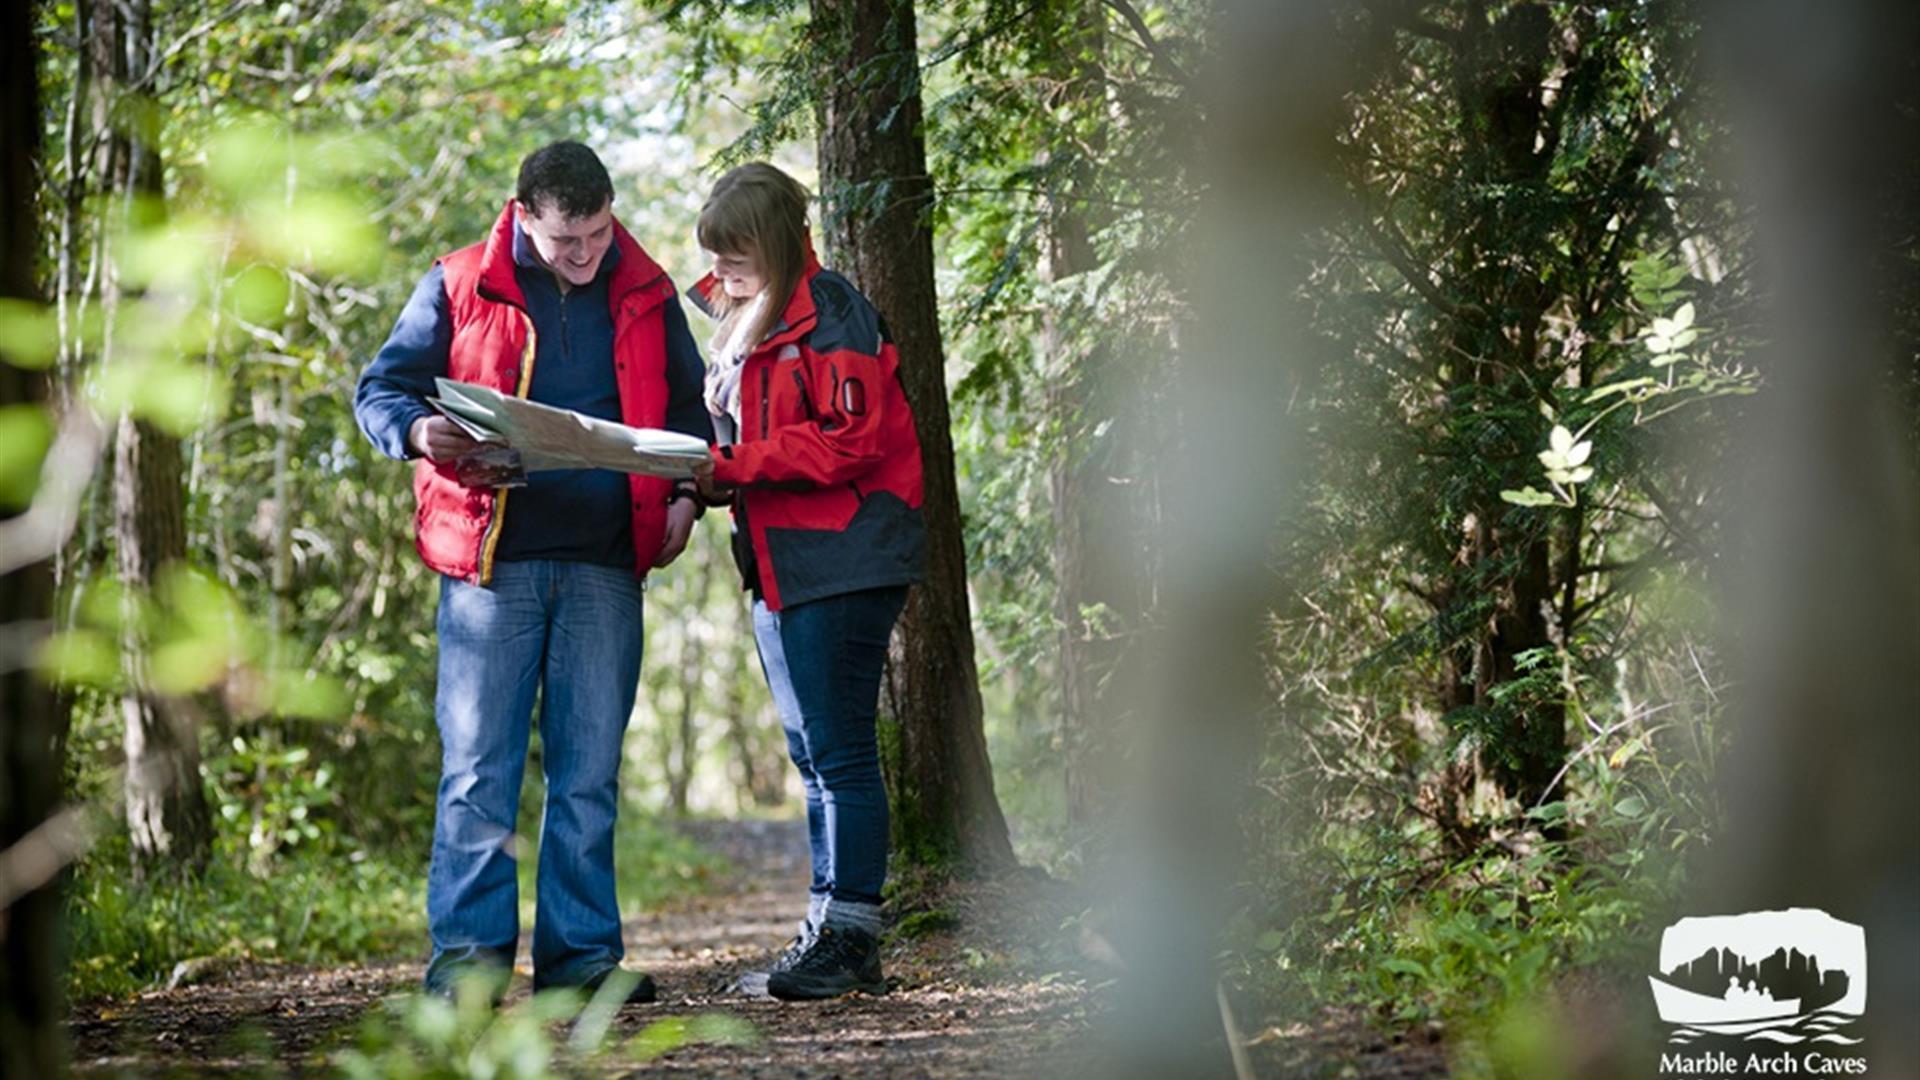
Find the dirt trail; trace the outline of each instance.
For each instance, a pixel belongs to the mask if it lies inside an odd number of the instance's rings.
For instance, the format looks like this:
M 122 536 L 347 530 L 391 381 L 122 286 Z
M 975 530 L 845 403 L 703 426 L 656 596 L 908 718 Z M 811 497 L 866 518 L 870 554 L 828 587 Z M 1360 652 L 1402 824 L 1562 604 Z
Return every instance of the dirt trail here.
M 745 997 L 732 990 L 739 974 L 764 961 L 790 934 L 806 903 L 803 826 L 784 822 L 691 822 L 682 827 L 699 842 L 725 856 L 736 870 L 708 892 L 627 922 L 628 965 L 653 973 L 661 989 L 660 1003 L 623 1009 L 610 1037 L 617 1042 L 662 1018 L 728 1013 L 759 1029 L 756 1042 L 736 1045 L 689 1044 L 644 1064 L 647 1072 L 739 1077 L 1000 1076 L 1081 1040 L 1090 1008 L 1086 983 L 1076 978 L 1037 979 L 1014 973 L 986 953 L 957 946 L 950 931 L 891 945 L 885 957 L 891 992 L 803 1005 Z M 231 969 L 200 985 L 147 992 L 130 1001 L 77 1005 L 69 1024 L 76 1076 L 319 1074 L 328 1070 L 327 1055 L 349 1038 L 355 1021 L 383 998 L 417 988 L 423 965 L 416 961 L 315 969 L 260 965 Z M 525 940 L 520 949 L 523 970 L 505 1004 L 509 1009 L 528 995 Z M 592 1064 L 589 1073 L 620 1075 L 639 1067 L 614 1060 Z
M 805 905 L 804 833 L 800 824 L 781 822 L 693 822 L 682 826 L 695 840 L 726 857 L 735 871 L 703 894 L 627 922 L 628 965 L 654 973 L 662 993 L 658 1004 L 623 1008 L 609 1036 L 615 1045 L 662 1019 L 724 1014 L 752 1024 L 758 1038 L 743 1044 L 687 1044 L 646 1062 L 613 1055 L 566 1065 L 566 1071 L 604 1077 L 634 1074 L 764 1078 L 1100 1076 L 1113 1066 L 1091 1056 L 1102 999 L 1096 988 L 1112 975 L 1084 961 L 1060 934 L 1021 934 L 1000 913 L 1021 909 L 1027 926 L 1056 927 L 1077 902 L 1070 894 L 1035 879 L 974 887 L 939 900 L 951 920 L 921 920 L 932 932 L 894 937 L 884 954 L 890 993 L 792 1005 L 735 993 L 734 982 L 785 940 Z M 397 962 L 322 969 L 258 965 L 225 971 L 202 985 L 146 993 L 131 1001 L 80 1004 L 70 1019 L 74 1072 L 81 1077 L 328 1074 L 330 1054 L 350 1040 L 356 1020 L 383 999 L 418 987 L 422 964 Z M 1254 1039 L 1250 1060 L 1259 1076 L 1428 1077 L 1446 1075 L 1440 1047 L 1381 1039 L 1356 1020 L 1329 1022 Z M 505 1003 L 509 1009 L 529 993 L 524 970 Z

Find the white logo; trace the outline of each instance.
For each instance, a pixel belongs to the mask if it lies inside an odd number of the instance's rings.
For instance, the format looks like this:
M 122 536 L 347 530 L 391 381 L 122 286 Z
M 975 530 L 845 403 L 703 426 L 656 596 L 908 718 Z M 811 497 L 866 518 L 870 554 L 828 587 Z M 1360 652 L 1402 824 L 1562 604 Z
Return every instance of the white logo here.
M 1659 958 L 1660 974 L 1648 978 L 1661 1020 L 1674 1026 L 1669 1042 L 1684 1045 L 1710 1035 L 1790 1045 L 1809 1042 L 1852 1046 L 1860 1041 L 1843 1031 L 1865 1012 L 1867 978 L 1864 929 L 1814 909 L 1796 908 L 1736 915 L 1682 918 L 1663 933 Z

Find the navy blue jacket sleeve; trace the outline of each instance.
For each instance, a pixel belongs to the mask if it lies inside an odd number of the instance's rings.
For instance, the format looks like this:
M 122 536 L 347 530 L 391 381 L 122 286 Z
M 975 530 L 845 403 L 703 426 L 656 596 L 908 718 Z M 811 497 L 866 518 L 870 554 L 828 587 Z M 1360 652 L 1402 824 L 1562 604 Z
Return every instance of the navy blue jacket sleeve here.
M 358 380 L 353 408 L 358 426 L 377 449 L 388 457 L 405 460 L 419 456 L 406 439 L 414 420 L 434 414 L 423 399 L 435 392 L 434 379 L 448 372 L 452 324 L 440 266 L 436 263 L 417 285 L 389 337 Z
M 705 368 L 701 360 L 679 298 L 675 296 L 667 300 L 663 314 L 666 354 L 666 380 L 669 392 L 669 401 L 665 416 L 665 427 L 670 430 L 693 436 L 711 444 L 714 440 L 712 420 L 704 401 Z

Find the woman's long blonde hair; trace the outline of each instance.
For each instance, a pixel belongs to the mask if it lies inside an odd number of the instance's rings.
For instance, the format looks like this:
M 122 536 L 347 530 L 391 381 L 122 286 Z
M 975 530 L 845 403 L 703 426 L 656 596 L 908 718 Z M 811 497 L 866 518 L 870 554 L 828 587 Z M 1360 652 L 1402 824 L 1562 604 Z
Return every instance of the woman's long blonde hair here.
M 702 208 L 697 225 L 697 239 L 703 250 L 722 255 L 752 255 L 765 281 L 765 302 L 760 305 L 756 321 L 744 339 L 750 348 L 765 339 L 777 325 L 804 272 L 808 232 L 807 208 L 809 193 L 803 185 L 770 163 L 752 162 L 734 168 L 720 178 Z M 719 322 L 715 340 L 730 341 L 740 318 L 754 307 L 752 301 L 728 297 L 723 292 L 707 299 Z

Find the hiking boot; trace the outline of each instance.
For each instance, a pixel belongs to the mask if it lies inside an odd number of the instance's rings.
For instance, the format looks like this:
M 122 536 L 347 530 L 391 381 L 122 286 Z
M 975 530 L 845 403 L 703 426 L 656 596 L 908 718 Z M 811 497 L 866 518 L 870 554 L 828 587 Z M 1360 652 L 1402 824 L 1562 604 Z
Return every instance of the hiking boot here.
M 785 969 L 772 972 L 768 975 L 767 993 L 781 1000 L 811 1000 L 835 997 L 856 990 L 874 994 L 885 993 L 887 986 L 881 969 L 879 943 L 873 935 L 855 927 L 830 925 L 821 928 L 817 936 Z

